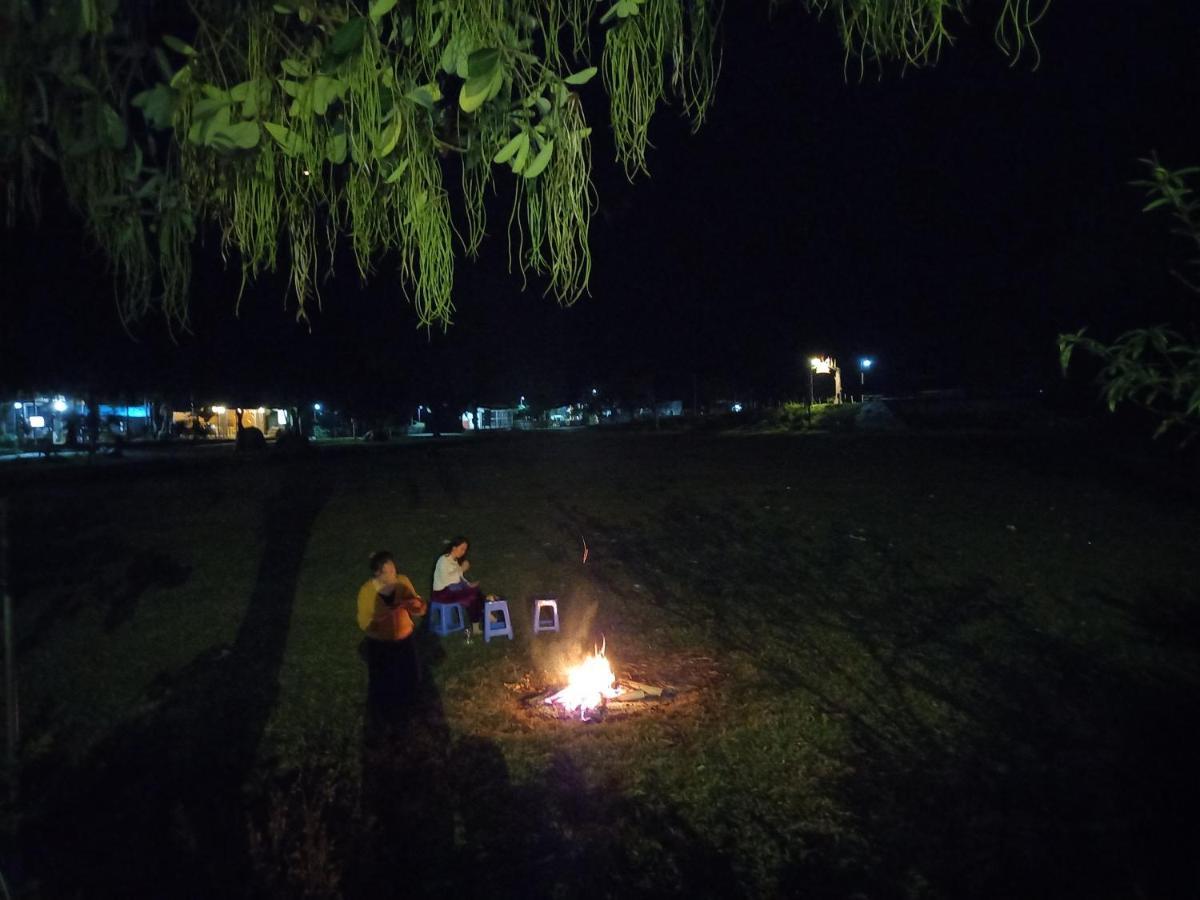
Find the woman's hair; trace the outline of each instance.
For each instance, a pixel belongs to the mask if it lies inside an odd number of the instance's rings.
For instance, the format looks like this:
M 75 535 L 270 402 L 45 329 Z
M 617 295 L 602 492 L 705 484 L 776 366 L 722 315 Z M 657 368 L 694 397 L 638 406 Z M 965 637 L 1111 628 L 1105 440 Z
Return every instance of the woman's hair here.
M 450 539 L 444 550 L 444 554 L 449 554 L 453 549 L 453 548 L 462 544 L 469 544 L 469 541 L 467 537 L 460 535 Z
M 382 550 L 374 553 L 369 557 L 369 564 L 372 576 L 378 574 L 386 563 L 391 562 L 396 563 L 391 553 L 387 551 Z

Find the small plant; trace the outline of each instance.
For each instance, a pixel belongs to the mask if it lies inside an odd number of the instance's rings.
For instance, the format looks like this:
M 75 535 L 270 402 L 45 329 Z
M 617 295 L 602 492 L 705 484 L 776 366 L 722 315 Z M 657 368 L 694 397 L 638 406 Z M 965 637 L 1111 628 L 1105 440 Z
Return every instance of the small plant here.
M 343 866 L 340 845 L 333 835 L 353 834 L 357 810 L 353 792 L 346 786 L 354 782 L 334 768 L 311 764 L 292 774 L 286 784 L 269 788 L 261 815 L 248 821 L 247 834 L 256 896 L 267 897 L 340 898 Z

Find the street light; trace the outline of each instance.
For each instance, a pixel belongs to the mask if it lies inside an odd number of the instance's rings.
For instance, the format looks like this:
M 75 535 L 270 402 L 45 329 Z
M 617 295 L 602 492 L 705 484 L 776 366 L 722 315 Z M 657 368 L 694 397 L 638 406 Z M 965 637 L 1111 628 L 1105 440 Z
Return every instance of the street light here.
M 871 368 L 874 361 L 868 357 L 864 357 L 859 360 L 860 368 L 860 385 L 863 389 L 862 392 L 865 400 L 865 372 Z

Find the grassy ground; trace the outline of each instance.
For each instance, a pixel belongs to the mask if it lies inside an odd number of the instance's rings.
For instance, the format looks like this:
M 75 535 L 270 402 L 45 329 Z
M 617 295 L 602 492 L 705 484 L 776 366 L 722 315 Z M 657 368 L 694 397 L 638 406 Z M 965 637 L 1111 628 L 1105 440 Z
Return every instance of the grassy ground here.
M 9 473 L 25 760 L 2 859 L 5 874 L 41 896 L 443 896 L 558 896 L 1181 897 L 1200 893 L 1195 814 L 1200 796 L 1192 741 L 1200 677 L 1196 502 L 1079 442 L 1028 437 L 630 434 L 570 433 L 326 449 L 299 460 L 235 459 Z M 389 547 L 423 592 L 442 540 L 460 531 L 472 538 L 473 574 L 516 607 L 517 639 L 485 645 L 421 635 L 427 678 L 421 712 L 397 726 L 364 715 L 365 673 L 351 607 L 370 550 Z M 546 719 L 522 699 L 555 682 L 564 660 L 604 637 L 619 676 L 680 687 L 677 700 L 587 723 Z M 560 596 L 564 634 L 530 636 L 524 600 L 542 592 Z

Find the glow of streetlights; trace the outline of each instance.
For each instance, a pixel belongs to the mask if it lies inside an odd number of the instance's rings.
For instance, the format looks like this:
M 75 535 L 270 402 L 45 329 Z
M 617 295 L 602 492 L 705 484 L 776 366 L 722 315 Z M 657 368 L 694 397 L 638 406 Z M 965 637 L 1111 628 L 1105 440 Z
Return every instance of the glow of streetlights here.
M 315 412 L 320 413 L 322 410 L 322 405 L 319 403 L 314 403 L 313 408 Z
M 865 357 L 860 360 L 860 368 L 864 370 L 869 370 L 873 364 L 873 359 Z

